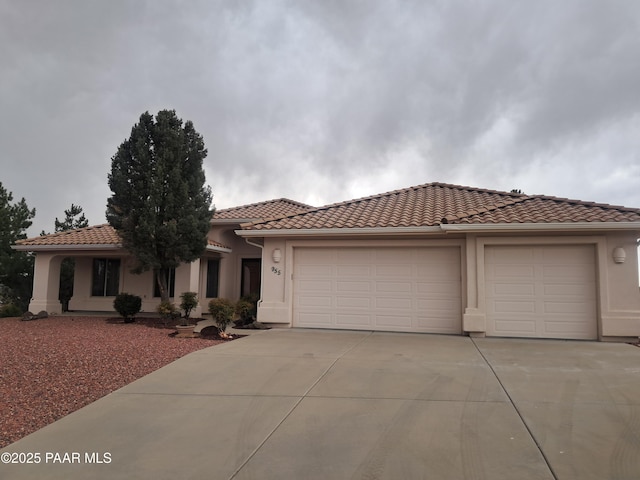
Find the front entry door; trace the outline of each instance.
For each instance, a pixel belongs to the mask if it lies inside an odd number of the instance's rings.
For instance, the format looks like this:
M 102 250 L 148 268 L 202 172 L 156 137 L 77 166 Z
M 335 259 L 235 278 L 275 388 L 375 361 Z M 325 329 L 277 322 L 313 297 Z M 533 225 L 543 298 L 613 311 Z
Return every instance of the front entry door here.
M 260 295 L 261 277 L 261 259 L 255 259 L 242 259 L 241 291 L 241 296 L 254 295 Z

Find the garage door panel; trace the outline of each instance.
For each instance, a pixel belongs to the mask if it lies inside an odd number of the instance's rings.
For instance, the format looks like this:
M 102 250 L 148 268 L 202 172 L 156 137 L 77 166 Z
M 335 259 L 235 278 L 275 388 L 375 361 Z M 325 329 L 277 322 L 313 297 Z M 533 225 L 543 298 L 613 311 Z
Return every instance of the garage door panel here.
M 570 265 L 583 264 L 588 265 L 592 263 L 591 259 L 584 255 L 585 249 L 591 247 L 576 245 L 574 246 L 546 246 L 543 250 L 536 248 L 538 255 L 538 263 L 553 265 L 562 264 Z
M 406 265 L 377 265 L 375 268 L 375 275 L 379 277 L 408 277 L 412 275 L 413 266 L 408 264 Z
M 365 281 L 336 281 L 337 293 L 358 292 L 371 292 L 372 288 L 371 282 Z
M 590 276 L 593 266 L 594 265 L 547 265 L 543 267 L 543 274 L 545 279 L 563 279 L 570 282 L 582 282 L 586 277 Z
M 333 270 L 331 266 L 327 265 L 304 265 L 304 266 L 299 273 L 306 278 L 310 278 L 310 279 L 322 277 L 331 277 L 333 274 Z
M 386 330 L 407 330 L 411 329 L 412 325 L 412 317 L 408 315 L 375 315 L 375 326 L 381 329 Z
M 330 249 L 333 253 L 329 256 L 335 259 L 339 265 L 345 263 L 352 264 L 369 265 L 371 261 L 372 250 L 351 248 L 349 249 Z M 317 251 L 320 249 L 313 249 Z
M 375 283 L 375 291 L 378 293 L 397 293 L 401 294 L 410 295 L 412 290 L 412 283 L 408 282 L 400 281 L 379 281 Z
M 576 283 L 577 284 L 558 284 L 544 285 L 544 290 L 545 296 L 551 297 L 556 296 L 560 296 L 569 298 L 572 296 L 578 297 L 582 301 L 583 299 L 588 297 L 592 289 L 592 284 Z
M 362 328 L 366 327 L 370 324 L 371 320 L 371 316 L 368 314 L 346 313 L 340 313 L 335 316 L 336 325 L 331 324 L 329 328 Z
M 444 280 L 439 282 L 437 281 L 430 282 L 418 281 L 415 284 L 416 292 L 422 296 L 430 297 L 437 296 L 445 296 L 459 300 L 459 286 L 457 282 L 445 281 Z
M 431 333 L 440 333 L 445 334 L 450 333 L 450 324 L 444 316 L 436 316 L 429 315 L 425 316 L 419 316 L 414 319 L 413 330 L 420 331 L 427 331 L 427 330 Z
M 427 267 L 418 267 L 418 278 L 431 278 L 435 279 L 440 278 L 446 279 L 450 278 L 451 272 L 451 264 L 447 265 L 431 265 Z
M 515 246 L 493 246 L 485 248 L 487 334 L 498 336 L 532 336 L 550 338 L 597 339 L 595 251 L 592 245 L 569 245 L 553 246 L 547 245 L 533 247 Z
M 501 263 L 512 264 L 529 264 L 533 263 L 534 257 L 534 249 L 531 247 L 523 246 L 518 248 L 518 250 L 512 249 L 505 249 L 499 251 L 495 249 L 487 249 L 485 253 L 485 257 L 488 263 L 493 265 Z
M 449 265 L 460 262 L 459 248 L 423 248 L 421 249 L 415 250 L 414 258 L 417 263 L 429 265 Z
M 417 299 L 417 307 L 419 311 L 424 312 L 429 312 L 434 313 L 439 312 L 444 313 L 449 312 L 455 309 L 459 299 L 451 299 L 445 298 L 441 299 L 435 298 L 429 299 Z
M 461 333 L 461 286 L 460 247 L 423 247 L 400 248 L 392 247 L 370 248 L 310 248 L 294 249 L 293 322 L 295 326 L 448 333 Z M 321 279 L 308 277 L 317 274 L 321 275 Z M 324 266 L 318 259 L 328 262 Z M 326 300 L 321 301 L 314 297 L 320 297 Z
M 337 296 L 336 299 L 336 306 L 340 308 L 362 308 L 367 309 L 371 308 L 371 297 Z
M 535 271 L 533 265 L 521 265 L 498 265 L 492 266 L 491 271 L 494 277 L 508 277 L 529 279 L 535 277 Z
M 529 334 L 525 336 L 534 336 L 536 333 L 536 323 L 533 319 L 527 320 L 524 319 L 516 322 L 508 320 L 497 320 L 495 323 L 496 331 L 503 336 L 511 336 L 514 332 L 522 335 Z
M 367 265 L 337 265 L 337 274 L 342 277 L 354 277 L 369 276 L 371 273 L 371 267 Z
M 593 304 L 591 304 L 577 301 L 573 302 L 564 301 L 566 302 L 544 302 L 544 313 L 560 313 L 566 316 L 574 315 L 580 318 L 589 313 L 593 308 Z
M 333 321 L 332 316 L 328 313 L 318 313 L 300 312 L 300 322 L 310 327 L 326 328 L 330 328 Z
M 309 295 L 305 295 L 301 301 L 301 306 L 308 307 L 324 307 L 331 308 L 333 301 L 333 296 Z
M 298 257 L 301 262 L 300 266 L 301 265 L 314 264 L 326 265 L 335 263 L 335 258 L 336 252 L 331 250 L 319 251 L 304 251 L 300 250 L 298 253 Z
M 503 301 L 495 302 L 495 307 L 493 311 L 498 314 L 504 314 L 515 315 L 525 313 L 536 313 L 536 306 L 535 302 L 522 300 L 524 301 L 511 301 L 507 302 Z
M 518 296 L 520 295 L 531 296 L 535 294 L 535 285 L 528 282 L 526 283 L 513 283 L 505 284 L 501 283 L 493 285 L 493 294 L 503 296 Z
M 411 256 L 398 255 L 398 249 L 392 248 L 387 249 L 370 249 L 371 253 L 371 257 L 372 261 L 376 264 L 383 265 L 390 265 L 392 266 L 410 263 L 414 260 Z
M 375 303 L 374 305 L 376 309 L 405 309 L 410 310 L 412 307 L 412 298 L 399 298 L 391 296 L 379 296 L 375 299 Z
M 315 292 L 331 292 L 333 283 L 329 280 L 319 280 L 304 280 L 300 282 L 299 288 L 304 292 L 314 293 Z
M 581 335 L 583 328 L 580 322 L 557 322 L 555 323 L 550 323 L 545 326 L 545 333 L 550 335 L 554 335 L 558 337 L 578 336 Z

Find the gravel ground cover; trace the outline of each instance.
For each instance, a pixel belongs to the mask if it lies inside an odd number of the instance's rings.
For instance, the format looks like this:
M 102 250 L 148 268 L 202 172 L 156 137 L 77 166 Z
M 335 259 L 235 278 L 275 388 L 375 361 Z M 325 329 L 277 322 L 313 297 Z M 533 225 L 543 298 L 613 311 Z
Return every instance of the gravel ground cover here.
M 165 327 L 160 319 L 138 319 L 132 324 L 124 324 L 121 319 L 100 317 L 76 317 L 59 316 L 24 322 L 19 318 L 0 318 L 0 449 L 78 409 L 187 354 L 223 342 L 213 338 L 173 338 L 173 329 Z

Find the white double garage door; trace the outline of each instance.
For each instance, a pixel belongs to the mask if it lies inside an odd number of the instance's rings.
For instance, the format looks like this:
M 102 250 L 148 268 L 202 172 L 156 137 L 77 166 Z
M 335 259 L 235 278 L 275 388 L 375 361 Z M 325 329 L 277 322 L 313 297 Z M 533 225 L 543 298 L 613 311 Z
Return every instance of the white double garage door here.
M 304 247 L 294 249 L 293 306 L 293 325 L 298 327 L 462 334 L 462 271 L 460 247 Z M 559 246 L 486 246 L 485 251 L 485 273 L 484 284 L 488 335 L 495 336 L 596 339 L 595 260 L 593 247 L 585 245 L 563 245 Z

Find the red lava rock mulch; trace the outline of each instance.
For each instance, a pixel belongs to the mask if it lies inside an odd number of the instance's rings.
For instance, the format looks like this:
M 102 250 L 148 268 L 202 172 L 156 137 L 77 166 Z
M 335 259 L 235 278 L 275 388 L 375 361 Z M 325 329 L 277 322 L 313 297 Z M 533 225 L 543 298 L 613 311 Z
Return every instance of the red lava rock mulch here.
M 173 338 L 174 329 L 165 327 L 160 319 L 138 319 L 132 324 L 125 324 L 119 319 L 112 318 L 59 316 L 25 322 L 18 318 L 0 318 L 0 449 L 127 384 L 164 366 L 189 353 L 224 342 L 216 338 Z

